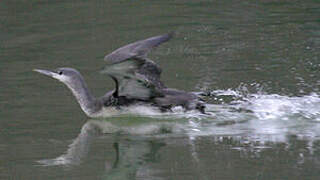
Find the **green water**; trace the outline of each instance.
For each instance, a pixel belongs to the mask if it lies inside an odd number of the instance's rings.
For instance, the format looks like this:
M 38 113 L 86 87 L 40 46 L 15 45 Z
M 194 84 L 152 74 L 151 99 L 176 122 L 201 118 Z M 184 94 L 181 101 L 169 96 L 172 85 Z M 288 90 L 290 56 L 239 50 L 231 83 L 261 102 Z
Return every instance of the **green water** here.
M 220 179 L 265 179 L 320 179 L 320 99 L 319 95 L 320 41 L 320 2 L 316 0 L 296 1 L 237 1 L 212 1 L 208 0 L 192 1 L 175 0 L 149 1 L 102 0 L 96 1 L 2 0 L 0 7 L 0 179 L 18 180 L 23 179 L 164 179 Z M 150 53 L 150 58 L 163 68 L 162 79 L 167 86 L 190 91 L 212 91 L 217 97 L 208 98 L 209 102 L 217 104 L 208 107 L 213 116 L 203 116 L 193 112 L 189 113 L 131 115 L 95 120 L 87 118 L 67 88 L 59 82 L 34 72 L 33 68 L 52 69 L 59 67 L 73 67 L 81 72 L 93 93 L 98 97 L 114 87 L 113 80 L 97 72 L 105 65 L 103 57 L 117 48 L 131 42 L 175 30 L 175 38 Z

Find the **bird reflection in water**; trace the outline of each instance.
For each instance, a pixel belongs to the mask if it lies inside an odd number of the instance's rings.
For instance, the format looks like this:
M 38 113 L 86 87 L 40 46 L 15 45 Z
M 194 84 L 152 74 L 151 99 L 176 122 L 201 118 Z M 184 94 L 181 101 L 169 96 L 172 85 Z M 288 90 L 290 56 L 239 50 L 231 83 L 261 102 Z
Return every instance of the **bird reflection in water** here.
M 143 166 L 148 162 L 156 162 L 158 150 L 165 145 L 163 142 L 149 140 L 145 140 L 145 137 L 135 136 L 128 136 L 122 134 L 129 129 L 124 128 L 124 129 L 110 122 L 102 120 L 90 120 L 82 126 L 80 134 L 77 137 L 70 145 L 66 153 L 56 158 L 37 161 L 44 166 L 56 166 L 58 165 L 68 167 L 74 167 L 80 165 L 88 157 L 91 146 L 95 139 L 109 134 L 114 137 L 113 149 L 115 150 L 114 158 L 114 162 L 105 162 L 105 175 L 109 177 L 115 177 L 123 179 L 135 177 L 138 172 L 146 175 L 146 172 L 139 172 L 142 171 L 146 171 L 151 172 L 148 168 Z M 162 131 L 160 125 L 158 130 Z M 130 129 L 134 129 L 132 126 Z

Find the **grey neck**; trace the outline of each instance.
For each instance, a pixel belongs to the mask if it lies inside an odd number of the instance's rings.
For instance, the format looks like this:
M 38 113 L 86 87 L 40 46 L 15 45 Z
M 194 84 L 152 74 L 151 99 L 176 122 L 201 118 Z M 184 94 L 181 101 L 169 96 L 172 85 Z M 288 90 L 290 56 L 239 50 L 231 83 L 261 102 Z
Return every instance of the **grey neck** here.
M 100 102 L 92 95 L 87 86 L 85 82 L 82 77 L 79 77 L 79 78 L 68 83 L 65 83 L 69 89 L 70 89 L 77 100 L 81 108 L 86 114 L 86 115 L 90 117 L 94 117 L 94 114 L 98 112 L 102 109 L 102 106 Z

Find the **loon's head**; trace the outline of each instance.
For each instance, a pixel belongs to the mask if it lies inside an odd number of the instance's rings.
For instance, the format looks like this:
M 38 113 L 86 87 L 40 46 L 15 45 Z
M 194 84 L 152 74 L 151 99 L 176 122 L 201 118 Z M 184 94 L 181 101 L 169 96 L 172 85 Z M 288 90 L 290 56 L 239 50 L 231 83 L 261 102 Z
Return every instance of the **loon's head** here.
M 47 76 L 51 77 L 60 81 L 67 85 L 70 84 L 78 82 L 79 80 L 82 81 L 82 77 L 80 73 L 76 70 L 72 68 L 62 67 L 64 68 L 58 68 L 54 70 L 50 71 L 51 70 L 34 69 L 33 71 L 38 72 Z

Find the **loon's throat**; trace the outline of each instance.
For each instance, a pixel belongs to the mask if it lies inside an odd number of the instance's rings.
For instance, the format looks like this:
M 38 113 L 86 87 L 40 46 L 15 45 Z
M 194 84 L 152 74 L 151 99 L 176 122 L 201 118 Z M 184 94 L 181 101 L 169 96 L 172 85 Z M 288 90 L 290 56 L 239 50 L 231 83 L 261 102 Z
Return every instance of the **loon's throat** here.
M 67 87 L 70 89 L 77 100 L 81 108 L 86 114 L 87 115 L 91 117 L 96 113 L 102 109 L 102 105 L 99 102 L 90 92 L 87 86 L 84 81 L 79 81 L 81 82 L 73 83 L 75 84 L 66 83 Z

